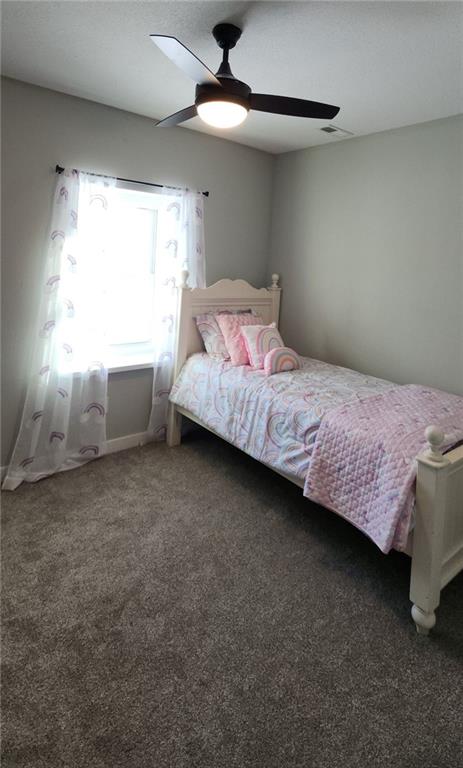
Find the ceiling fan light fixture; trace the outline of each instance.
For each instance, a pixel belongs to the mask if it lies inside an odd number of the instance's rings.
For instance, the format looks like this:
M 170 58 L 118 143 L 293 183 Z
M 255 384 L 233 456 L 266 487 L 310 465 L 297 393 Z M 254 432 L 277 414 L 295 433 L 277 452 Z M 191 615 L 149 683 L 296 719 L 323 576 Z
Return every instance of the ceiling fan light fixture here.
M 248 114 L 248 109 L 241 104 L 228 100 L 212 100 L 210 101 L 205 101 L 197 105 L 197 111 L 199 116 L 205 123 L 214 127 L 224 129 L 236 127 L 242 123 L 246 118 Z
M 241 29 L 230 23 L 220 23 L 213 28 L 213 35 L 223 52 L 223 58 L 216 75 L 175 37 L 155 34 L 150 36 L 165 55 L 196 83 L 195 103 L 157 122 L 156 127 L 170 127 L 187 121 L 198 115 L 204 123 L 219 129 L 226 129 L 238 126 L 245 120 L 250 110 L 275 114 L 331 121 L 339 112 L 339 106 L 291 97 L 257 93 L 253 92 L 248 84 L 234 77 L 229 62 L 229 52 L 237 43 L 241 35 Z

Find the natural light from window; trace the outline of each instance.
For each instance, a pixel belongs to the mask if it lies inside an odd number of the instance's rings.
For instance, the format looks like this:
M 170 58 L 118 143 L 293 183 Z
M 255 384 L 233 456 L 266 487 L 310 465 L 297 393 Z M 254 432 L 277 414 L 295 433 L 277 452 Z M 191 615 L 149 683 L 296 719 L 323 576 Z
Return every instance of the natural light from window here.
M 81 262 L 80 305 L 86 316 L 91 318 L 104 350 L 103 354 L 109 368 L 132 367 L 151 363 L 153 344 L 154 279 L 157 241 L 157 207 L 159 196 L 154 192 L 147 192 L 121 187 L 111 189 L 111 215 L 102 227 L 101 207 L 105 202 L 97 195 L 82 217 L 79 206 L 79 238 L 82 256 Z M 86 328 L 91 337 L 92 328 Z

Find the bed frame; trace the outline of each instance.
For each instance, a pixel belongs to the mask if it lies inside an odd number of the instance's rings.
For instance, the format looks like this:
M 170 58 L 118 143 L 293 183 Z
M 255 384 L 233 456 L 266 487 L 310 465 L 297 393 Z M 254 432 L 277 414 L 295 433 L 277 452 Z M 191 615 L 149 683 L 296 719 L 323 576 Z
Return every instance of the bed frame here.
M 438 427 L 430 425 L 425 432 L 428 448 L 417 457 L 416 507 L 414 529 L 409 538 L 406 552 L 411 558 L 410 599 L 413 603 L 411 613 L 419 634 L 426 636 L 436 623 L 435 611 L 439 604 L 442 588 L 463 569 L 463 445 L 443 455 L 440 448 L 444 441 L 444 435 Z M 177 377 L 185 361 L 192 354 L 204 349 L 194 319 L 195 315 L 221 309 L 253 309 L 261 314 L 265 323 L 278 322 L 280 301 L 279 275 L 272 274 L 272 283 L 268 288 L 256 289 L 243 280 L 221 280 L 208 288 L 191 290 L 188 286 L 188 271 L 183 271 L 178 293 L 178 318 L 174 364 L 174 379 Z M 168 418 L 167 441 L 171 448 L 181 443 L 181 420 L 184 415 L 209 431 L 214 432 L 193 414 L 170 403 Z M 302 488 L 304 482 L 294 476 L 278 473 Z

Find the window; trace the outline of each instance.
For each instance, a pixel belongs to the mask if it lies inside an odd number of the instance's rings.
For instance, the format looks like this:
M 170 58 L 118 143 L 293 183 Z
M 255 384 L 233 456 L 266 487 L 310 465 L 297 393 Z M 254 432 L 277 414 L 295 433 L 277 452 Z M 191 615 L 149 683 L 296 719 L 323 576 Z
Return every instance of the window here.
M 154 192 L 148 192 L 117 186 L 111 191 L 111 207 L 113 214 L 106 226 L 102 227 L 100 213 L 104 200 L 95 194 L 82 222 L 79 208 L 79 238 L 81 235 L 85 266 L 81 283 L 81 303 L 89 316 L 95 317 L 95 308 L 98 307 L 97 320 L 109 368 L 132 367 L 149 364 L 153 356 L 153 337 L 154 279 L 157 244 L 158 195 Z M 97 251 L 99 256 L 92 259 L 91 254 Z

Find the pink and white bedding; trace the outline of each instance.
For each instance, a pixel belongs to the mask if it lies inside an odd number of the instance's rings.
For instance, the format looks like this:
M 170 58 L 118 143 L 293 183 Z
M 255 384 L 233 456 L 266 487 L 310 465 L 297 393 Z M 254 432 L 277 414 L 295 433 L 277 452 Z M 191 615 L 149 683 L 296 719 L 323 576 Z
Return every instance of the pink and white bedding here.
M 304 482 L 304 495 L 339 513 L 368 535 L 385 552 L 406 547 L 414 502 L 415 458 L 425 447 L 424 428 L 434 422 L 445 430 L 447 448 L 463 439 L 463 398 L 443 392 L 413 385 L 401 386 L 347 369 L 307 358 L 300 358 L 302 368 L 267 377 L 263 370 L 215 360 L 203 352 L 188 358 L 172 390 L 169 400 L 189 411 L 221 436 L 253 457 Z
M 204 353 L 198 353 L 188 358 L 171 392 L 169 400 L 189 411 L 217 433 L 251 456 L 283 472 L 305 480 L 316 435 L 321 420 L 326 411 L 353 399 L 383 392 L 393 386 L 389 382 L 312 359 L 300 358 L 302 368 L 269 376 L 261 369 L 253 369 L 248 366 L 234 366 L 229 362 L 216 360 Z

